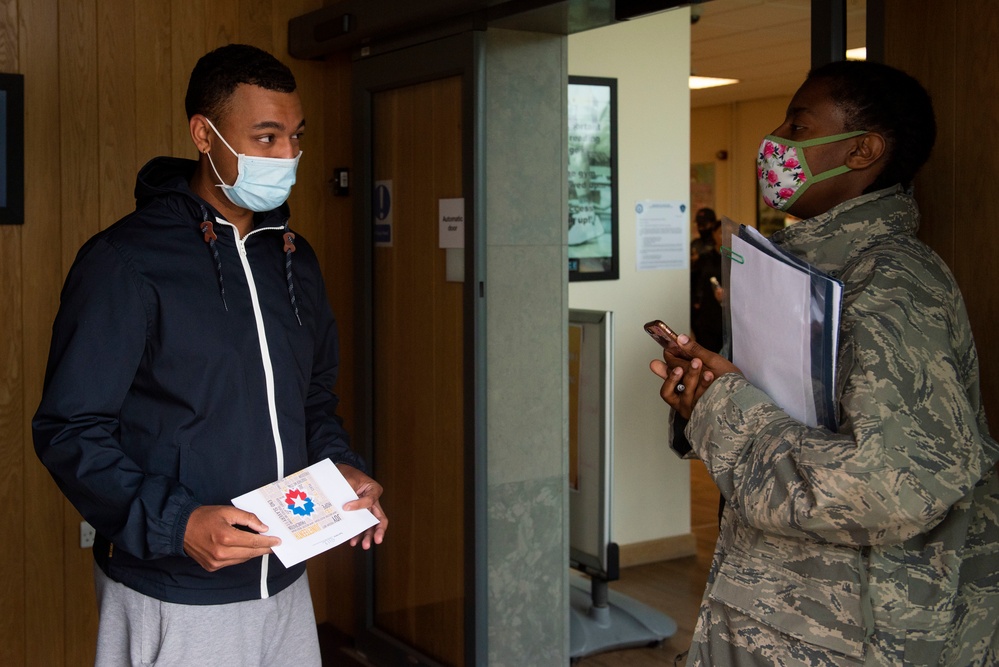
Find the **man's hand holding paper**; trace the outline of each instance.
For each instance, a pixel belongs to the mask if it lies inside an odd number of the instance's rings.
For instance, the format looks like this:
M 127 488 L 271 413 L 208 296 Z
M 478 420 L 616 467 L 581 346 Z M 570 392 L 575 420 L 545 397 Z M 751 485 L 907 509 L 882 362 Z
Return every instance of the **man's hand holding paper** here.
M 344 474 L 328 458 L 302 470 L 233 499 L 234 506 L 253 514 L 269 527 L 265 535 L 281 538 L 281 543 L 270 548 L 285 566 L 289 567 L 349 540 L 354 544 L 360 539 L 364 548 L 369 548 L 372 541 L 380 543 L 388 522 L 378 502 L 381 486 L 358 470 L 343 466 L 364 497 L 360 498 Z
M 357 495 L 359 500 L 350 501 L 344 505 L 344 510 L 351 511 L 368 508 L 379 521 L 378 525 L 374 526 L 363 533 L 354 537 L 350 541 L 350 546 L 355 546 L 360 542 L 363 549 L 368 550 L 373 544 L 381 544 L 388 525 L 388 520 L 380 504 L 380 497 L 382 493 L 382 486 L 373 479 L 354 467 L 344 464 L 338 464 L 338 469 Z

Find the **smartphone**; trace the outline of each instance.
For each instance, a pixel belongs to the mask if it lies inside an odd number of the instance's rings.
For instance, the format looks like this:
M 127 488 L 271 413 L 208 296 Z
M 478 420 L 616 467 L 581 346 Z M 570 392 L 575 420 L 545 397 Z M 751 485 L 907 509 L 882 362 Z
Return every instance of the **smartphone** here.
M 664 348 L 669 348 L 671 344 L 676 345 L 676 340 L 679 335 L 661 320 L 653 320 L 644 325 L 644 330 Z

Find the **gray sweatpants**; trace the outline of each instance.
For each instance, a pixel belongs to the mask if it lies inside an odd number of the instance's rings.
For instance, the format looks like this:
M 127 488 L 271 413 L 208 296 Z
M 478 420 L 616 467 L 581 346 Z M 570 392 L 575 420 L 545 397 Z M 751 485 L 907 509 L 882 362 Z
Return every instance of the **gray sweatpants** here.
M 299 667 L 320 667 L 321 661 L 311 596 L 306 575 L 278 594 L 266 599 L 218 605 L 189 605 L 164 602 L 137 592 L 109 578 L 95 564 L 94 573 L 100 619 L 95 667 L 147 666 L 164 667 L 216 667 L 229 665 L 269 667 L 288 665 Z

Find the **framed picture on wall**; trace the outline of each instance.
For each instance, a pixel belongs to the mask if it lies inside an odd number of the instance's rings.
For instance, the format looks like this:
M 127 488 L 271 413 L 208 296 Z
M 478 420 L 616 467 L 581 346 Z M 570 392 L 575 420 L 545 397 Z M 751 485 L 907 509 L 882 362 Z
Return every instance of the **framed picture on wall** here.
M 24 224 L 24 186 L 23 165 L 24 149 L 23 126 L 23 75 L 0 73 L 0 224 Z
M 568 262 L 569 281 L 614 280 L 619 278 L 617 184 L 616 78 L 569 76 L 568 83 Z

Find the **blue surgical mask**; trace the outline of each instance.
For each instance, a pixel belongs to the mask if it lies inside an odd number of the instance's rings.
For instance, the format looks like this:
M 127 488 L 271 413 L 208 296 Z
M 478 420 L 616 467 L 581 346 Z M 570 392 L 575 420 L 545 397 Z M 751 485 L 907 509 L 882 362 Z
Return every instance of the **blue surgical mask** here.
M 296 170 L 302 152 L 293 158 L 274 158 L 251 156 L 235 152 L 210 120 L 206 119 L 209 125 L 227 147 L 237 158 L 237 178 L 231 186 L 223 182 L 209 153 L 208 157 L 214 172 L 220 183 L 215 186 L 221 188 L 229 200 L 234 204 L 242 208 L 257 212 L 269 211 L 277 208 L 288 199 L 292 187 L 296 181 Z

